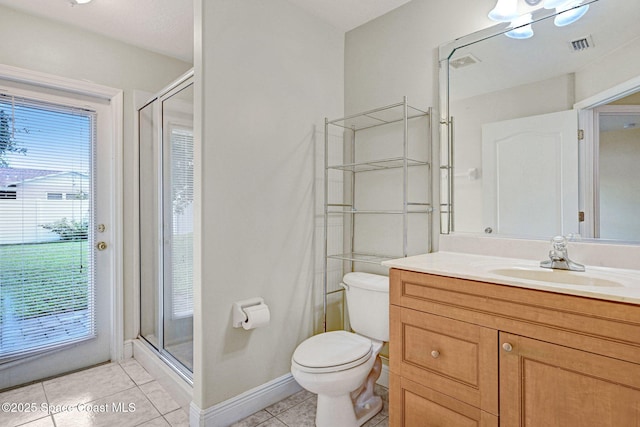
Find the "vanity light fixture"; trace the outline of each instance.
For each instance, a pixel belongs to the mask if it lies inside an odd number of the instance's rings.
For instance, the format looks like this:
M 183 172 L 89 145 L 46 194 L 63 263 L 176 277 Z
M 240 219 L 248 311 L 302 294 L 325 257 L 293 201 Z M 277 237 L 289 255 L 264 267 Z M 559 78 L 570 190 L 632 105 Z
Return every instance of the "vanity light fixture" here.
M 518 15 L 518 2 L 521 0 L 497 0 L 495 7 L 488 13 L 488 17 L 493 20 L 499 22 L 511 22 L 509 28 L 514 28 L 504 34 L 510 38 L 523 39 L 532 37 L 534 33 L 531 26 L 532 18 L 532 13 L 527 13 L 522 15 Z M 541 8 L 550 9 L 556 9 L 556 15 L 554 21 L 556 26 L 561 27 L 569 25 L 580 19 L 589 10 L 589 5 L 582 5 L 584 0 L 523 0 L 527 5 L 533 9 L 528 9 L 533 12 Z
M 518 16 L 511 24 L 512 30 L 505 33 L 506 36 L 515 39 L 526 39 L 532 37 L 534 34 L 531 24 L 532 20 L 532 14 L 531 13 Z
M 517 6 L 518 0 L 498 0 L 495 7 L 488 13 L 488 17 L 492 20 L 499 22 L 508 22 L 518 17 L 518 10 Z
M 72 6 L 83 4 L 86 4 L 92 1 L 93 0 L 69 0 Z

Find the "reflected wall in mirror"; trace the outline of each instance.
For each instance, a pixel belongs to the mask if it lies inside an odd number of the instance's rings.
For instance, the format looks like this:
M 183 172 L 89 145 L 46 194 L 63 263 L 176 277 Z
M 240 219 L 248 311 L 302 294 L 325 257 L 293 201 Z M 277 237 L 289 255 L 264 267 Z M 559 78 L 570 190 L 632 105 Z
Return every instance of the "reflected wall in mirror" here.
M 533 37 L 521 40 L 504 37 L 509 25 L 505 23 L 459 39 L 440 48 L 440 72 L 442 125 L 442 233 L 454 231 L 529 238 L 546 238 L 560 234 L 578 234 L 584 237 L 640 242 L 640 228 L 634 214 L 640 207 L 640 178 L 636 173 L 640 150 L 640 96 L 632 94 L 640 90 L 640 5 L 637 0 L 597 0 L 582 2 L 589 5 L 589 12 L 572 25 L 556 27 L 552 12 L 541 8 L 533 13 Z

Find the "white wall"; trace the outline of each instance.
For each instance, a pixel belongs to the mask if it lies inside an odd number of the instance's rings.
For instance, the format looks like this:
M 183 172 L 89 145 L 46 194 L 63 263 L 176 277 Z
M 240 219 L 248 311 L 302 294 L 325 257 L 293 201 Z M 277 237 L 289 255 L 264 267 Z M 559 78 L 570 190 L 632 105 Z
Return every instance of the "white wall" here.
M 614 50 L 606 56 L 595 61 L 583 69 L 576 72 L 576 100 L 580 101 L 585 99 L 638 76 L 640 67 L 640 40 L 635 39 L 624 45 Z
M 312 334 L 314 308 L 319 302 L 312 297 L 316 267 L 314 261 L 318 245 L 316 237 L 316 178 L 322 164 L 318 146 L 323 143 L 323 117 L 341 117 L 343 110 L 343 52 L 344 34 L 284 0 L 201 0 L 195 2 L 196 25 L 195 73 L 196 77 L 195 160 L 196 195 L 194 321 L 194 403 L 203 409 L 288 373 L 291 356 L 298 343 Z M 250 331 L 231 328 L 232 302 L 256 296 L 262 296 L 271 309 L 271 321 L 268 326 Z
M 465 0 L 414 0 L 380 17 L 347 33 L 345 49 L 345 113 L 349 114 L 368 109 L 389 104 L 401 100 L 403 95 L 407 95 L 410 103 L 425 106 L 438 107 L 438 46 L 461 36 L 490 26 L 493 22 L 485 15 L 495 4 L 494 0 L 469 1 Z
M 137 143 L 134 139 L 133 120 L 133 89 L 155 92 L 191 68 L 190 64 L 144 50 L 92 33 L 0 6 L 0 63 L 22 68 L 80 80 L 84 80 L 124 90 L 124 149 L 123 153 L 124 167 L 124 281 L 125 339 L 135 338 L 134 303 L 135 285 L 138 273 L 133 262 L 137 257 L 133 236 L 137 233 L 137 221 L 134 217 L 135 196 L 134 192 L 137 166 L 134 162 Z

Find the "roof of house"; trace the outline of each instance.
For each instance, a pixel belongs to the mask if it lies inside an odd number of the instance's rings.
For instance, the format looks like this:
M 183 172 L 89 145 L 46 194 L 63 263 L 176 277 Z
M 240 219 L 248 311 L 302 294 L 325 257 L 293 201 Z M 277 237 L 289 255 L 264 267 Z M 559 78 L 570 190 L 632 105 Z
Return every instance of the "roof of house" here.
M 0 168 L 0 187 L 4 188 L 9 187 L 14 187 L 21 184 L 53 175 L 68 174 L 70 173 L 85 177 L 86 175 L 77 172 L 52 170 L 31 169 L 23 168 Z

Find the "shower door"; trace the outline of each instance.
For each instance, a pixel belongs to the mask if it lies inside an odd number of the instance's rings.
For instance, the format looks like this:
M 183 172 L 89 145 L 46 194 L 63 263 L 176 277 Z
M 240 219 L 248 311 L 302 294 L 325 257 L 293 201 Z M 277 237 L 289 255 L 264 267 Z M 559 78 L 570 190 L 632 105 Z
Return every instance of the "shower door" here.
M 177 83 L 139 110 L 140 176 L 140 336 L 153 346 L 162 358 L 189 378 L 193 368 L 193 129 L 193 85 L 191 77 Z

